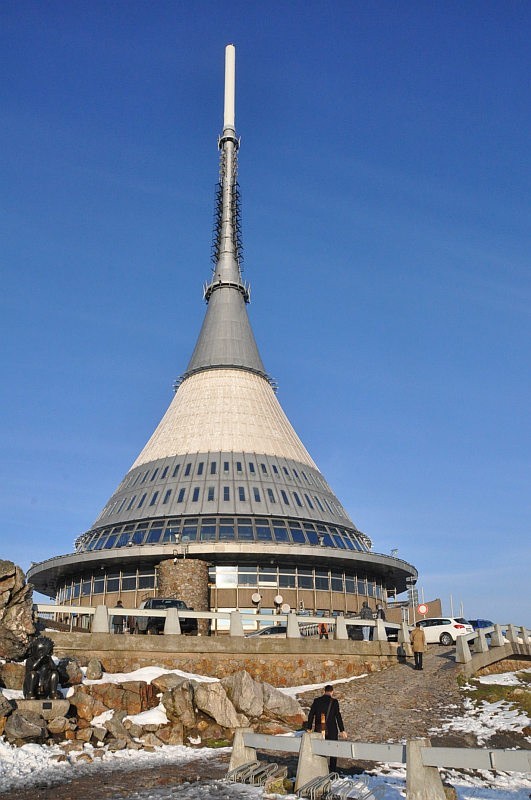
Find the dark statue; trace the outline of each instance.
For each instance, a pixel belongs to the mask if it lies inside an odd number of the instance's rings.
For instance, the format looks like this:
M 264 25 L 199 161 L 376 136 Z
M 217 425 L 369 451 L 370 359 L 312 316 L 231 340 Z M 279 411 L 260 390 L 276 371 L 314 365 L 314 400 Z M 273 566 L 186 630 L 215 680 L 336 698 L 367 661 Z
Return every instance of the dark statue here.
M 26 660 L 23 693 L 25 699 L 63 699 L 59 690 L 59 673 L 55 663 L 52 658 L 53 642 L 50 638 L 41 635 L 30 644 Z

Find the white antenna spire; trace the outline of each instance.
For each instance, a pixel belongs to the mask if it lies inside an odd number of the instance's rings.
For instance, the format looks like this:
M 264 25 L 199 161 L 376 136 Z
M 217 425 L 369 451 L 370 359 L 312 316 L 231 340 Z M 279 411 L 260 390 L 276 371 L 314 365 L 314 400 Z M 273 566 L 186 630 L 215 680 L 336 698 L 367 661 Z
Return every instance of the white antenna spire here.
M 235 49 L 234 45 L 230 44 L 225 47 L 225 83 L 224 106 L 224 129 L 229 128 L 235 129 Z

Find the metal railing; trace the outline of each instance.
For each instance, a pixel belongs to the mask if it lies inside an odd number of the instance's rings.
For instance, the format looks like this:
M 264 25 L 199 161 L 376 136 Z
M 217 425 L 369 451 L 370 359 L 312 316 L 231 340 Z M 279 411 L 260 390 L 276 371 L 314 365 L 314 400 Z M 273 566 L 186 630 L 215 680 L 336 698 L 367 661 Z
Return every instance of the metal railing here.
M 256 750 L 298 754 L 298 763 L 295 789 L 328 773 L 328 757 L 406 765 L 408 796 L 428 797 L 432 800 L 444 800 L 445 796 L 438 769 L 475 769 L 525 773 L 531 770 L 531 750 L 432 747 L 429 739 L 414 739 L 402 744 L 385 744 L 364 742 L 324 740 L 319 733 L 306 733 L 298 737 L 278 736 L 254 733 L 249 729 L 237 729 L 235 736 L 229 771 L 237 769 L 243 761 L 257 761 Z

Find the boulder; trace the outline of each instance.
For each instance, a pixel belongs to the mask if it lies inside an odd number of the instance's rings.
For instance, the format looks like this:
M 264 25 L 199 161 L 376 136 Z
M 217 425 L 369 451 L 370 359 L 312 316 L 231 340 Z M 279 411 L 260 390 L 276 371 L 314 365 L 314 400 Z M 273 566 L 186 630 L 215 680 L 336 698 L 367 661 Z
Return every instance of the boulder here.
M 156 735 L 164 744 L 171 745 L 182 745 L 184 740 L 184 732 L 182 723 L 174 722 L 173 724 L 164 726 L 159 728 Z
M 87 680 L 100 680 L 103 675 L 103 668 L 101 663 L 98 658 L 93 658 L 89 660 L 86 669 L 85 676 Z
M 5 726 L 4 733 L 5 737 L 10 743 L 25 742 L 39 742 L 46 738 L 47 734 L 47 728 L 45 720 L 39 715 L 33 712 L 29 711 L 23 713 L 19 711 L 14 711 L 7 719 Z
M 117 740 L 123 740 L 128 741 L 132 738 L 129 732 L 122 723 L 125 716 L 125 711 L 117 711 L 110 720 L 106 721 L 102 726 Z
M 20 660 L 24 657 L 32 636 L 36 633 L 36 629 L 33 611 L 33 587 L 25 582 L 25 576 L 22 570 L 11 561 L 0 560 L 0 657 L 9 660 Z
M 184 681 L 178 686 L 164 693 L 161 701 L 166 711 L 169 721 L 179 721 L 187 728 L 195 726 L 195 716 L 193 702 L 193 693 L 189 681 Z
M 213 719 L 222 727 L 231 729 L 236 728 L 241 726 L 241 722 L 234 706 L 228 697 L 226 692 L 220 682 L 214 683 L 202 683 L 196 686 L 194 693 L 194 702 L 196 707 Z
M 263 697 L 263 712 L 266 716 L 281 720 L 290 724 L 299 725 L 305 721 L 306 716 L 298 702 L 293 698 L 285 694 L 268 683 L 262 683 Z
M 17 710 L 24 715 L 28 712 L 32 712 L 42 717 L 46 720 L 51 720 L 58 717 L 66 716 L 70 707 L 70 701 L 65 699 L 57 700 L 30 700 L 20 699 L 15 701 Z
M 94 699 L 96 703 L 102 707 L 93 716 L 106 709 L 112 709 L 124 712 L 130 716 L 155 707 L 159 704 L 155 687 L 143 681 L 127 681 L 120 684 L 110 683 L 84 685 L 83 690 Z
M 59 660 L 57 667 L 59 674 L 59 678 L 61 687 L 79 685 L 82 683 L 84 675 L 79 662 L 76 658 L 66 657 Z
M 0 665 L 0 684 L 8 689 L 17 690 L 22 690 L 25 676 L 25 666 L 23 663 L 7 662 Z
M 54 735 L 58 735 L 63 733 L 70 728 L 69 720 L 64 717 L 56 717 L 48 722 L 48 730 L 50 734 Z
M 0 692 L 0 717 L 8 717 L 13 711 L 13 706 L 11 702 Z
M 226 691 L 227 695 L 235 707 L 237 711 L 251 718 L 258 718 L 263 714 L 264 696 L 261 684 L 257 682 L 245 671 L 241 671 L 221 679 L 221 683 Z
M 179 686 L 185 683 L 189 683 L 188 679 L 173 673 L 164 673 L 150 682 L 158 691 L 163 693 Z

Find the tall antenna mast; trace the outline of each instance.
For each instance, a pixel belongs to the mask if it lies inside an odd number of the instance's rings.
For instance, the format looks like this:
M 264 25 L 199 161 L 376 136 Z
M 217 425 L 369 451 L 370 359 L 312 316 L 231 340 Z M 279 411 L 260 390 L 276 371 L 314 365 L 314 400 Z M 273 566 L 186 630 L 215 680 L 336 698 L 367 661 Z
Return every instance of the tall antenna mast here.
M 224 106 L 224 132 L 228 128 L 235 130 L 235 48 L 233 44 L 228 44 L 225 50 L 225 83 Z
M 240 223 L 240 199 L 237 178 L 238 166 L 237 155 L 240 143 L 235 130 L 235 48 L 232 43 L 225 47 L 225 74 L 223 131 L 218 143 L 220 154 L 220 175 L 217 190 L 212 249 L 212 258 L 214 265 L 212 282 L 204 287 L 204 296 L 207 302 L 215 290 L 223 286 L 230 286 L 238 290 L 248 303 L 250 296 L 249 287 L 243 283 L 241 272 L 242 250 Z

